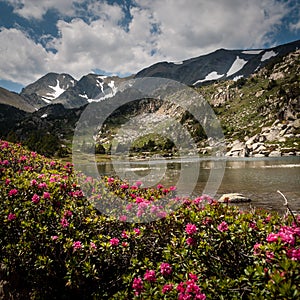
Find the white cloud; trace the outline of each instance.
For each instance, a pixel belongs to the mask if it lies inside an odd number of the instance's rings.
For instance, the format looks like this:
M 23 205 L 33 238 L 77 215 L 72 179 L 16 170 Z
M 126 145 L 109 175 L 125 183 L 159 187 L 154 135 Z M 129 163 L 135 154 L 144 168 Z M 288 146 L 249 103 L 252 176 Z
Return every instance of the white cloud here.
M 262 47 L 264 44 L 273 42 L 267 35 L 273 32 L 282 19 L 288 12 L 287 4 L 272 0 L 217 0 L 213 1 L 175 0 L 164 1 L 156 0 L 137 0 L 138 4 L 153 13 L 160 23 L 161 34 L 158 38 L 158 43 L 161 53 L 167 57 L 179 60 L 211 51 L 221 47 L 226 48 L 239 48 Z
M 68 0 L 40 0 L 42 1 L 36 0 L 7 0 L 13 7 L 15 13 L 27 19 L 35 18 L 36 19 L 41 19 L 46 12 L 50 9 L 56 9 L 60 14 L 69 15 L 74 15 L 75 11 L 74 2 L 81 3 L 85 1 L 83 0 L 72 1 Z
M 299 31 L 300 29 L 300 18 L 299 21 L 295 23 L 291 23 L 290 25 L 290 29 L 293 31 Z
M 41 18 L 49 8 L 54 8 L 60 11 L 60 16 L 67 15 L 74 18 L 70 21 L 60 19 L 57 24 L 60 35 L 52 39 L 45 37 L 49 42 L 46 49 L 52 48 L 56 49 L 56 53 L 48 52 L 39 44 L 35 43 L 21 31 L 14 29 L 3 29 L 0 33 L 0 48 L 6 47 L 4 54 L 0 58 L 1 67 L 0 78 L 19 82 L 25 84 L 32 79 L 36 80 L 47 72 L 66 72 L 78 79 L 94 69 L 101 69 L 108 72 L 133 73 L 160 60 L 179 61 L 213 51 L 219 48 L 260 48 L 273 43 L 273 35 L 285 16 L 289 14 L 289 0 L 280 2 L 276 0 L 218 0 L 212 1 L 196 0 L 135 0 L 135 6 L 130 7 L 131 20 L 126 29 L 120 25 L 125 19 L 125 14 L 122 6 L 117 4 L 111 5 L 103 1 L 88 0 L 84 9 L 73 5 L 75 1 L 63 0 L 46 0 L 42 1 L 30 0 L 8 0 L 14 7 L 15 12 L 26 18 Z M 293 24 L 294 28 L 299 28 L 299 24 Z M 81 3 L 85 0 L 78 0 L 77 3 Z
M 0 78 L 24 84 L 28 84 L 35 80 L 42 75 L 45 74 L 47 63 L 51 58 L 42 46 L 32 41 L 26 34 L 19 30 L 15 29 L 10 29 L 0 28 Z

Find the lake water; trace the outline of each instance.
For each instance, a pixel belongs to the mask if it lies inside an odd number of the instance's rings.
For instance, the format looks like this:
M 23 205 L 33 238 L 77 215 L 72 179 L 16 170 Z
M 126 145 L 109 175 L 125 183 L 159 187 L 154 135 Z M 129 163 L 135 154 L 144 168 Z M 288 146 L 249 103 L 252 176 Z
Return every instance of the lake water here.
M 179 185 L 185 186 L 188 191 L 193 191 L 193 196 L 201 195 L 204 192 L 213 193 L 216 199 L 224 193 L 231 193 L 238 192 L 252 199 L 251 204 L 237 204 L 246 207 L 259 207 L 278 211 L 282 213 L 286 208 L 283 206 L 284 200 L 277 190 L 279 190 L 286 196 L 293 211 L 300 213 L 300 157 L 282 157 L 278 158 L 254 158 L 228 159 L 219 161 L 206 159 L 171 159 L 167 160 L 161 159 L 129 162 L 117 161 L 98 164 L 98 170 L 100 174 L 107 175 L 113 175 L 117 174 L 124 178 L 142 178 L 147 178 L 147 185 L 160 183 L 166 186 L 177 185 L 180 179 Z M 180 175 L 184 172 L 184 176 Z

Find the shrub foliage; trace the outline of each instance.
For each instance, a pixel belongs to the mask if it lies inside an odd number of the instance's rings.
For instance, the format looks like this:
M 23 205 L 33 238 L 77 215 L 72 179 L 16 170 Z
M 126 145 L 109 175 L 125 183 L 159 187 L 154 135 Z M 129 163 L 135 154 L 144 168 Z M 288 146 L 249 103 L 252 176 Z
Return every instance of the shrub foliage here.
M 0 141 L 0 264 L 1 283 L 6 282 L 5 297 L 13 299 L 200 299 L 294 299 L 300 298 L 300 267 L 300 228 L 297 219 L 262 210 L 240 211 L 238 207 L 219 203 L 205 195 L 194 199 L 179 199 L 175 197 L 175 187 L 165 188 L 160 185 L 155 188 L 144 188 L 140 182 L 131 185 L 116 178 L 103 178 L 104 185 L 100 191 L 93 179 L 87 177 L 84 184 L 90 186 L 95 201 L 103 201 L 115 194 L 129 202 L 117 219 L 103 215 L 96 209 L 91 200 L 86 199 L 71 164 L 47 159 L 16 144 Z M 166 195 L 172 203 L 180 201 L 180 207 L 171 213 L 155 203 Z M 139 224 L 138 219 L 149 211 L 159 217 L 157 221 Z M 127 218 L 136 214 L 136 222 L 126 222 Z

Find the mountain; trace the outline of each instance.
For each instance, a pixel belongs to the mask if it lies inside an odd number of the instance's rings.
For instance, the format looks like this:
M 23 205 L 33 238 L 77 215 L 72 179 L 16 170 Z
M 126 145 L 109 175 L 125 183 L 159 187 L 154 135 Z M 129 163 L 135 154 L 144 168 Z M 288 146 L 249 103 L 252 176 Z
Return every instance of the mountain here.
M 0 87 L 0 104 L 3 104 L 8 105 L 27 112 L 31 112 L 35 111 L 34 107 L 27 102 L 23 97 L 16 93 L 12 92 Z
M 33 83 L 29 85 L 22 89 L 20 96 L 25 99 L 28 103 L 38 109 L 42 107 L 50 104 L 56 99 L 65 91 L 70 88 L 75 86 L 77 82 L 73 77 L 67 74 L 48 73 L 44 76 Z
M 124 78 L 88 74 L 77 81 L 68 74 L 50 73 L 23 89 L 20 96 L 0 88 L 0 103 L 5 103 L 0 106 L 0 138 L 7 138 L 13 141 L 20 141 L 32 149 L 41 149 L 42 154 L 51 155 L 56 154 L 65 155 L 72 143 L 74 129 L 79 118 L 87 106 L 90 115 L 86 115 L 88 120 L 94 120 L 96 124 L 101 116 L 111 111 L 112 106 L 116 108 L 99 131 L 95 133 L 96 141 L 106 152 L 110 151 L 112 140 L 121 127 L 130 120 L 132 127 L 128 130 L 126 139 L 138 140 L 132 145 L 136 153 L 150 148 L 156 150 L 161 149 L 173 153 L 174 146 L 168 139 L 160 139 L 154 134 L 149 122 L 158 128 L 168 127 L 172 118 L 184 126 L 195 141 L 200 153 L 210 153 L 205 134 L 199 123 L 180 104 L 175 106 L 166 101 L 162 101 L 164 93 L 174 92 L 174 87 L 171 82 L 163 86 L 143 86 L 144 90 L 149 88 L 151 97 L 140 94 L 138 86 L 143 81 L 127 81 L 134 77 Z M 253 155 L 268 155 L 273 151 L 280 155 L 300 153 L 298 141 L 300 137 L 300 103 L 299 76 L 300 40 L 292 43 L 265 50 L 218 50 L 213 53 L 179 63 L 159 63 L 143 70 L 137 74 L 135 78 L 164 76 L 190 85 L 209 102 L 221 123 L 227 142 L 229 156 Z M 148 137 L 139 139 L 135 132 L 138 127 Z M 103 101 L 102 110 L 97 109 L 99 101 Z M 129 103 L 121 102 L 125 99 L 134 99 Z M 216 79 L 216 74 L 225 76 Z M 127 86 L 133 87 L 130 89 L 123 88 Z M 178 97 L 180 102 L 183 97 Z M 100 129 L 95 125 L 95 130 Z M 36 112 L 34 108 L 40 108 Z
M 75 86 L 68 89 L 57 98 L 55 99 L 53 103 L 59 103 L 63 104 L 66 108 L 70 108 L 79 107 L 88 104 L 88 103 L 100 101 L 114 96 L 116 94 L 118 87 L 127 78 L 121 78 L 117 76 L 106 76 L 94 74 L 89 74 L 84 76 L 77 82 Z
M 142 70 L 136 74 L 135 78 L 148 77 L 159 77 L 172 79 L 191 86 L 199 86 L 221 80 L 237 79 L 243 77 L 248 77 L 266 65 L 272 60 L 277 59 L 300 48 L 300 40 L 294 42 L 268 49 L 246 50 L 232 50 L 220 49 L 212 53 L 194 58 L 189 59 L 181 62 L 160 62 Z

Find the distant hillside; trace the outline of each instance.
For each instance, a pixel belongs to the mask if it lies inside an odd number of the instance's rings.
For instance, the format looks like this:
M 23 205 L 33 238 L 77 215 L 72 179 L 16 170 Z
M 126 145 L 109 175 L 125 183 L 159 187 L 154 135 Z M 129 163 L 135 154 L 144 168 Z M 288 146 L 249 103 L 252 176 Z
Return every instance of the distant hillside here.
M 16 93 L 12 92 L 0 87 L 0 104 L 10 105 L 11 106 L 19 109 L 24 111 L 31 112 L 35 111 L 34 107 L 27 102 L 23 97 Z

